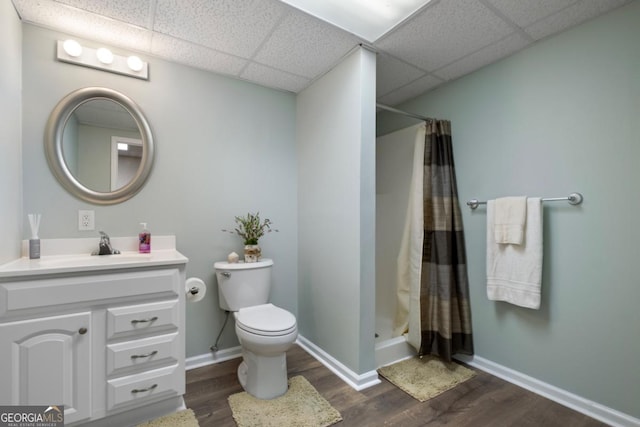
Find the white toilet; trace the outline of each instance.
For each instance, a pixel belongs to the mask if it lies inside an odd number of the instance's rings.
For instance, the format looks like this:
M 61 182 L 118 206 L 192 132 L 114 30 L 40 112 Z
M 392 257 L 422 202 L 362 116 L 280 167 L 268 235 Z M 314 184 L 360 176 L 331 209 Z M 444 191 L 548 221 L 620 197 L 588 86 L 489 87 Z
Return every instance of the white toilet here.
M 214 264 L 218 285 L 219 304 L 222 309 L 234 312 L 236 333 L 242 347 L 243 361 L 238 368 L 238 378 L 245 391 L 258 399 L 271 399 L 283 395 L 287 390 L 287 372 L 285 352 L 291 347 L 298 335 L 296 319 L 292 313 L 268 303 L 271 284 L 271 270 L 274 262 L 269 259 L 264 259 L 254 263 L 238 263 L 218 262 Z

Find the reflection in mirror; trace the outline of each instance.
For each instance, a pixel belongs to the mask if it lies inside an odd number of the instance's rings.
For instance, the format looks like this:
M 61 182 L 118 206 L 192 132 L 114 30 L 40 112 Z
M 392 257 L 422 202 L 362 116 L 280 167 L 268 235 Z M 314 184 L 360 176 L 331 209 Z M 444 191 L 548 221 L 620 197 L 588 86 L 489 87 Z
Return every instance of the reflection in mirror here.
M 151 171 L 154 157 L 154 145 L 150 127 L 139 107 L 128 97 L 111 89 L 95 87 L 90 87 L 77 90 L 64 97 L 53 110 L 46 125 L 45 136 L 45 153 L 52 172 L 65 189 L 75 196 L 86 201 L 98 204 L 111 204 L 123 202 L 136 194 L 143 186 Z
M 111 144 L 111 156 L 110 160 L 111 168 L 111 181 L 110 190 L 116 190 L 128 184 L 134 177 L 141 164 L 142 153 L 143 149 L 141 140 L 132 138 L 118 137 L 113 136 Z
M 131 116 L 120 104 L 108 99 L 91 99 L 76 108 L 65 126 L 63 136 L 63 152 L 64 160 L 71 174 L 86 187 L 99 192 L 109 192 L 125 186 L 133 179 L 139 167 L 142 154 L 142 148 L 141 137 L 137 125 Z M 117 143 L 121 143 L 119 151 Z

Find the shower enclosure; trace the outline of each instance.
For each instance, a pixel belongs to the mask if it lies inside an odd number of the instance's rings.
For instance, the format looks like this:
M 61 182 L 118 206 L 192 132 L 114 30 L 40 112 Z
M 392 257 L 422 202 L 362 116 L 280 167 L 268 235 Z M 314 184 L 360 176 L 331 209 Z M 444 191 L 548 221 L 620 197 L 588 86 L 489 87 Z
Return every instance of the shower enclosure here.
M 396 312 L 396 286 L 397 260 L 405 222 L 412 171 L 415 138 L 419 126 L 424 126 L 423 122 L 418 124 L 377 138 L 376 145 L 376 326 L 376 362 L 378 367 L 415 355 L 415 349 L 407 343 L 405 336 L 393 337 L 393 325 Z

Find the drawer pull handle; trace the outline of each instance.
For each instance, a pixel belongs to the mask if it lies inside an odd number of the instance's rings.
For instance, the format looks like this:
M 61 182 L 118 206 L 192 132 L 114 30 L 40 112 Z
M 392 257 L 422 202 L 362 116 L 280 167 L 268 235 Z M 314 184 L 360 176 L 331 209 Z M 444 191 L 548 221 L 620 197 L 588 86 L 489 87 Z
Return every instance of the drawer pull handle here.
M 135 394 L 137 393 L 141 393 L 150 391 L 154 389 L 159 385 L 157 384 L 153 384 L 153 385 L 147 388 L 141 389 L 134 389 L 130 392 Z
M 146 319 L 135 319 L 130 322 L 135 325 L 139 323 L 150 323 L 155 321 L 159 319 L 157 318 L 159 317 L 155 316 L 154 317 Z
M 155 350 L 151 352 L 146 354 L 136 355 L 131 355 L 131 359 L 146 358 L 151 357 L 157 354 L 158 352 L 159 351 Z
M 88 328 L 82 327 L 78 330 L 78 332 L 81 336 L 82 335 L 86 334 L 88 330 L 86 329 Z

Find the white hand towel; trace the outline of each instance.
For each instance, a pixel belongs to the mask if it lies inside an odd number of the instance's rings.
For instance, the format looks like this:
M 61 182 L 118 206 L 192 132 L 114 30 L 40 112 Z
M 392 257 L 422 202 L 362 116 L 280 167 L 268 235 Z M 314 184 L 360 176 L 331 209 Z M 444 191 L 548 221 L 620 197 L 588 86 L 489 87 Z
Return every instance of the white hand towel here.
M 527 209 L 527 197 L 509 197 L 499 198 L 495 200 L 494 225 L 494 232 L 495 242 L 499 244 L 515 244 L 519 245 L 523 243 Z
M 486 261 L 487 279 L 487 295 L 490 300 L 505 301 L 520 306 L 535 309 L 540 308 L 542 266 L 543 256 L 543 242 L 542 233 L 543 227 L 541 198 L 528 198 L 527 203 L 527 218 L 523 243 L 519 245 L 512 245 L 496 244 L 494 237 L 494 224 L 495 206 L 494 201 L 487 201 L 487 257 Z

